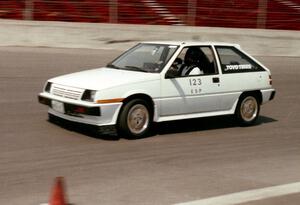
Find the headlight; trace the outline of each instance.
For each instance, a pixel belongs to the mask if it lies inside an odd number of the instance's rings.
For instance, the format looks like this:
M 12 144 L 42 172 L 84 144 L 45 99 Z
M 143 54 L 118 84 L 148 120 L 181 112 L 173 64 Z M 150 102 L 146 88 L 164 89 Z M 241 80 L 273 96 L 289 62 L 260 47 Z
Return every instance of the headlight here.
M 96 93 L 96 91 L 92 90 L 85 90 L 83 94 L 81 99 L 84 101 L 94 102 Z
M 44 90 L 46 90 L 44 91 L 50 93 L 52 83 L 51 82 L 47 82 L 47 83 Z

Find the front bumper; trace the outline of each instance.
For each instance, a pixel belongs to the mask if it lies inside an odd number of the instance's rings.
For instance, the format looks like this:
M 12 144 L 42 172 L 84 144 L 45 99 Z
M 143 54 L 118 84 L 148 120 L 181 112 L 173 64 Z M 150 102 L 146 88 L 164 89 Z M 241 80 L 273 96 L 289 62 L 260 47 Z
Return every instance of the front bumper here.
M 123 103 L 96 104 L 91 102 L 84 102 L 75 100 L 67 99 L 49 94 L 44 92 L 45 93 L 40 93 L 38 97 L 38 101 L 42 104 L 47 105 L 49 108 L 48 113 L 60 118 L 71 121 L 76 122 L 98 126 L 115 125 L 116 123 L 119 111 Z M 63 107 L 59 110 L 53 106 L 53 102 L 60 103 Z
M 100 107 L 89 107 L 77 105 L 66 103 L 61 104 L 63 105 L 64 114 L 70 115 L 72 116 L 76 116 L 80 117 L 80 115 L 85 114 L 83 115 L 97 116 L 101 116 L 101 111 Z M 52 104 L 52 100 L 48 98 L 40 96 L 38 96 L 38 99 L 41 104 L 43 104 L 47 105 L 52 108 L 53 108 Z
M 90 107 L 78 105 L 76 105 L 68 103 L 63 103 L 63 109 L 65 114 L 73 116 L 78 116 L 79 118 L 81 114 L 93 116 L 101 116 L 101 111 L 100 107 Z M 41 104 L 43 104 L 47 105 L 52 108 L 53 108 L 52 104 L 52 100 L 48 98 L 40 96 L 38 96 L 38 99 Z

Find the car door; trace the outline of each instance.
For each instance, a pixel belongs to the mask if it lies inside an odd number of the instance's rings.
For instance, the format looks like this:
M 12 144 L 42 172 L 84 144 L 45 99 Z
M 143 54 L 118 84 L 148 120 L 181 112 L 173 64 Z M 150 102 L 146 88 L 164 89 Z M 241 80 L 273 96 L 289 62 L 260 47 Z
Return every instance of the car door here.
M 211 66 L 211 69 L 198 66 L 207 71 L 201 74 L 182 76 L 179 72 L 177 76 L 169 76 L 167 71 L 166 76 L 161 81 L 161 95 L 162 97 L 160 101 L 160 114 L 163 118 L 165 116 L 180 115 L 184 115 L 217 111 L 220 109 L 219 100 L 219 95 L 220 83 L 219 72 L 216 65 L 215 56 L 213 52 L 212 47 L 208 46 L 196 46 L 206 55 L 207 61 L 206 66 Z M 185 58 L 185 52 L 191 47 L 185 47 L 179 55 L 175 61 L 183 61 L 182 64 L 184 64 Z

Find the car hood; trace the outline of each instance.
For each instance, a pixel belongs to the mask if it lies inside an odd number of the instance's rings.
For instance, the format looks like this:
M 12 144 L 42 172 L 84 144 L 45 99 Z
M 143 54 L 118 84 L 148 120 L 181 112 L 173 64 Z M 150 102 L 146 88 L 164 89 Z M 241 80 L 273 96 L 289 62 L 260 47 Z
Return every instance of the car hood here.
M 50 82 L 62 85 L 79 88 L 94 90 L 98 90 L 105 89 L 122 85 L 135 83 L 148 81 L 157 80 L 160 78 L 158 73 L 148 73 L 133 71 L 122 70 L 109 68 L 103 67 L 105 68 L 101 68 L 90 70 L 69 74 L 53 78 L 49 80 Z

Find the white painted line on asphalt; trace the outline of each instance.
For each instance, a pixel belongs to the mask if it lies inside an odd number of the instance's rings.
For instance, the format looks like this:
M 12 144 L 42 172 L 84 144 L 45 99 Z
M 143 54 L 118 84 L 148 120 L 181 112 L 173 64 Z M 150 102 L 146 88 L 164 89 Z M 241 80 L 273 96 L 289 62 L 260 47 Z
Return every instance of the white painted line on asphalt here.
M 258 189 L 251 190 L 240 192 L 224 195 L 209 198 L 193 201 L 175 204 L 176 205 L 234 205 L 242 203 L 244 203 L 256 200 L 260 200 L 291 194 L 300 193 L 300 182 L 295 182 L 297 183 L 293 183 L 276 186 L 269 187 Z

